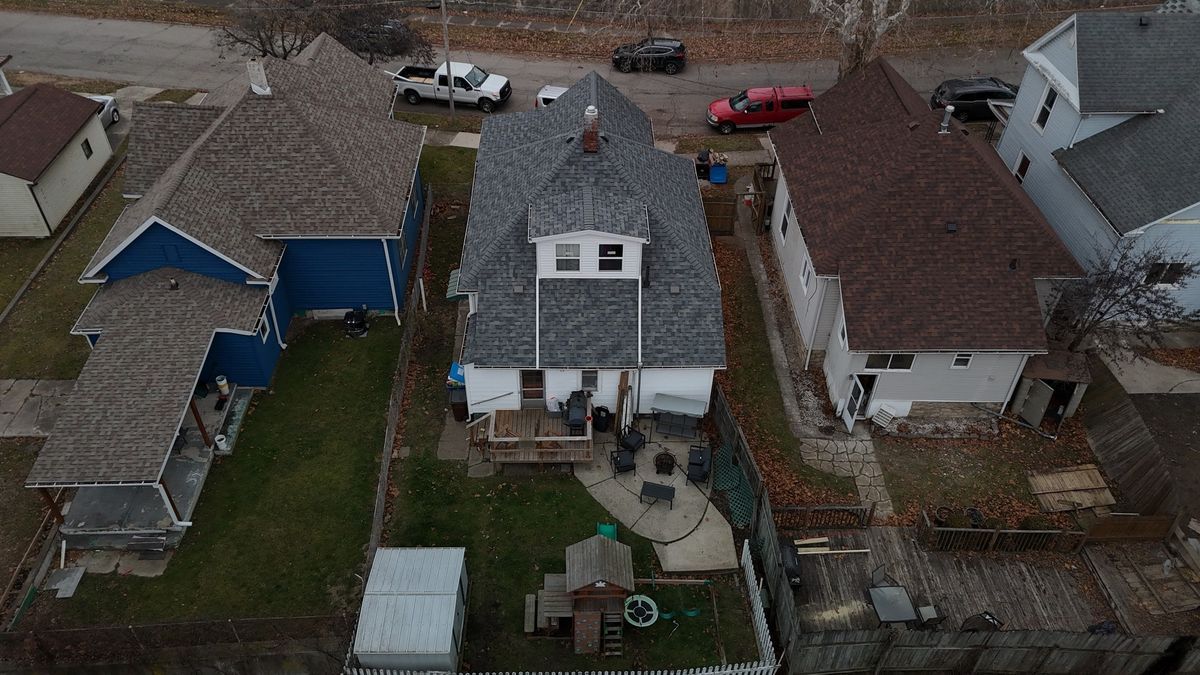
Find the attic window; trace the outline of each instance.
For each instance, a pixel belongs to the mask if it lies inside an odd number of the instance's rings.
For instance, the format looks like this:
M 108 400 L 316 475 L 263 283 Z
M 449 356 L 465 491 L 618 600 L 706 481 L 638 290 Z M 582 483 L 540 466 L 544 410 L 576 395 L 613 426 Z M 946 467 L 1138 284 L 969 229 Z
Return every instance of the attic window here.
M 556 268 L 557 271 L 580 271 L 580 244 L 555 244 Z
M 599 258 L 598 265 L 600 271 L 619 271 L 622 269 L 623 257 L 623 245 L 619 244 L 601 244 L 599 247 Z

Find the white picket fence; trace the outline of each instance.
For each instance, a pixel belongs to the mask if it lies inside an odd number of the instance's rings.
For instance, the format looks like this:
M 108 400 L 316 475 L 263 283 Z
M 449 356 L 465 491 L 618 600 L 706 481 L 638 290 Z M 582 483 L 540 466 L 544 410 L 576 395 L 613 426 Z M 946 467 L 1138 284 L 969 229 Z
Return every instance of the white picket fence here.
M 748 593 L 750 600 L 752 620 L 758 644 L 761 662 L 767 664 L 777 663 L 776 655 L 771 638 L 763 605 L 760 585 L 754 569 L 754 565 L 750 549 L 749 538 L 743 542 L 741 558 L 741 564 Z
M 774 675 L 778 667 L 775 652 L 768 628 L 757 577 L 755 573 L 748 541 L 742 548 L 741 562 L 746 588 L 750 601 L 753 625 L 760 654 L 760 661 L 748 663 L 719 665 L 698 668 L 665 670 L 627 671 L 564 671 L 552 672 L 536 671 L 473 673 L 468 675 Z M 414 671 L 368 668 L 346 666 L 343 670 L 343 675 L 456 675 L 460 674 L 435 671 Z

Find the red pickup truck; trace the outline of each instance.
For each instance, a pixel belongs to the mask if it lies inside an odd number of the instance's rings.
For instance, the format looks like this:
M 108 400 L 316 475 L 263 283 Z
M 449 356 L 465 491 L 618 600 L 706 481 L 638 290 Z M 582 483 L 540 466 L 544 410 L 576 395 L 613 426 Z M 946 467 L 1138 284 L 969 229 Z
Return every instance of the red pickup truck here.
M 723 134 L 728 134 L 739 128 L 768 126 L 782 123 L 808 111 L 810 103 L 814 97 L 811 87 L 807 86 L 798 87 L 780 87 L 747 89 L 728 99 L 719 99 L 709 105 L 707 115 L 708 124 L 716 128 Z

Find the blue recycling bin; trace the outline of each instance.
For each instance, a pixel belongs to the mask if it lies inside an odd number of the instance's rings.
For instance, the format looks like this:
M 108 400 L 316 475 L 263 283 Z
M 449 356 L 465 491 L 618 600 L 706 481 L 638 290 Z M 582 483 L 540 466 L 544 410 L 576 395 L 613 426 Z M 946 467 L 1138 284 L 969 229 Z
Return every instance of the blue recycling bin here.
M 716 185 L 725 184 L 727 181 L 727 166 L 722 164 L 723 165 L 714 165 L 709 168 L 709 183 Z

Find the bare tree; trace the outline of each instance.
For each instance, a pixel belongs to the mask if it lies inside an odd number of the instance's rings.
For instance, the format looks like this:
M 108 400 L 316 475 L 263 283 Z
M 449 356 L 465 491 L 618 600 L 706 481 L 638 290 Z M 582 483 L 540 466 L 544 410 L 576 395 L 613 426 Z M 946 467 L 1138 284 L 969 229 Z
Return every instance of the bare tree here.
M 877 55 L 880 41 L 885 34 L 894 28 L 907 16 L 912 0 L 810 0 L 810 11 L 825 21 L 827 28 L 835 32 L 841 45 L 838 80 L 840 81 L 861 70 Z
M 1179 262 L 1178 252 L 1170 252 L 1161 240 L 1143 248 L 1134 240 L 1122 240 L 1110 257 L 1107 265 L 1100 264 L 1083 279 L 1064 283 L 1058 309 L 1064 320 L 1058 321 L 1052 330 L 1071 352 L 1092 346 L 1119 360 L 1130 354 L 1124 345 L 1131 340 L 1150 346 L 1160 346 L 1165 333 L 1186 324 L 1200 321 L 1200 310 L 1190 310 L 1179 301 L 1176 288 L 1200 278 L 1200 265 L 1193 261 Z
M 409 56 L 423 62 L 432 61 L 433 53 L 431 45 L 403 21 L 392 16 L 395 7 L 390 4 L 353 4 L 338 0 L 251 0 L 229 10 L 230 23 L 220 28 L 217 41 L 220 46 L 240 49 L 259 55 L 286 59 L 297 54 L 323 31 L 344 45 L 373 62 L 378 57 Z

